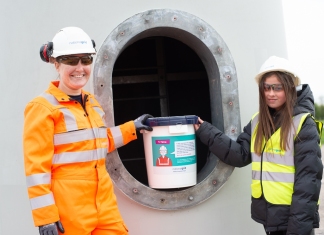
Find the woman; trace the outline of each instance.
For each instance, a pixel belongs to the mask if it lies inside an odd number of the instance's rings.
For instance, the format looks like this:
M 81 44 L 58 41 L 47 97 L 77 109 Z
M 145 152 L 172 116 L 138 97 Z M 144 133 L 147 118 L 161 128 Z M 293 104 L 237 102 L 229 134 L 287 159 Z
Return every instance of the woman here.
M 230 165 L 237 167 L 242 167 L 252 163 L 252 204 L 251 209 L 252 219 L 264 226 L 266 234 L 277 235 L 295 234 L 308 235 L 313 234 L 313 228 L 319 228 L 318 206 L 323 166 L 321 161 L 320 138 L 319 133 L 322 129 L 322 124 L 314 121 L 314 102 L 312 93 L 308 85 L 300 85 L 300 81 L 289 61 L 272 55 L 262 66 L 256 80 L 259 86 L 259 111 L 252 119 L 237 138 L 236 142 L 232 140 L 215 127 L 199 118 L 199 124 L 195 124 L 196 134 L 204 144 L 208 145 L 211 152 L 215 154 L 219 159 Z
M 59 81 L 52 81 L 47 90 L 27 104 L 25 111 L 25 117 L 23 141 L 24 145 L 25 167 L 28 191 L 35 225 L 39 227 L 40 234 L 59 234 L 63 233 L 72 235 L 81 234 L 88 235 L 129 234 L 118 209 L 112 182 L 106 170 L 105 163 L 106 154 L 120 147 L 137 138 L 135 130 L 152 130 L 152 128 L 142 124 L 151 115 L 145 114 L 137 119 L 115 127 L 107 128 L 104 119 L 104 112 L 100 105 L 92 94 L 83 90 L 91 74 L 92 55 L 96 53 L 94 41 L 81 29 L 76 27 L 68 27 L 60 30 L 49 43 L 41 47 L 40 54 L 43 61 L 53 63 L 59 75 Z

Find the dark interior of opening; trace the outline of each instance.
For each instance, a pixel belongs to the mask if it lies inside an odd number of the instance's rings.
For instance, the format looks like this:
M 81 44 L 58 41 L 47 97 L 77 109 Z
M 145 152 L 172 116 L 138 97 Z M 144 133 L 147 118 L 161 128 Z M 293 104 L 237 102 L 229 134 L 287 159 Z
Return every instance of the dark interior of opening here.
M 150 37 L 139 40 L 127 47 L 119 56 L 114 66 L 112 81 L 115 125 L 118 125 L 135 118 L 147 112 L 155 117 L 193 115 L 199 116 L 203 119 L 210 122 L 211 117 L 208 78 L 205 67 L 200 59 L 194 51 L 185 44 L 177 40 L 166 37 Z M 125 167 L 133 177 L 143 184 L 148 185 L 143 141 L 142 134 L 138 133 L 138 140 L 132 142 L 123 147 L 118 149 L 119 155 Z M 197 139 L 196 141 L 197 161 L 197 173 L 201 170 L 206 162 L 208 148 Z

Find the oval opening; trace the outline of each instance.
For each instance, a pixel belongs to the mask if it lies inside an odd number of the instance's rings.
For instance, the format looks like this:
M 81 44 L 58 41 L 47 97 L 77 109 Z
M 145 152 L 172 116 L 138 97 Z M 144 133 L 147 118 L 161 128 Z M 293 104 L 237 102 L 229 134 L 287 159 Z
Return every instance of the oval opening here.
M 233 59 L 225 43 L 217 32 L 206 23 L 197 17 L 188 13 L 176 10 L 162 9 L 150 10 L 137 14 L 126 20 L 113 30 L 106 39 L 97 54 L 94 69 L 94 93 L 104 109 L 106 115 L 105 119 L 108 126 L 114 126 L 147 112 L 155 116 L 182 115 L 198 115 L 212 123 L 233 139 L 237 138 L 238 133 L 230 130 L 240 130 L 240 119 L 237 80 L 237 76 Z M 108 154 L 106 160 L 106 167 L 116 187 L 131 199 L 147 207 L 162 210 L 176 210 L 191 207 L 201 203 L 216 193 L 224 184 L 230 176 L 234 168 L 223 163 L 214 154 L 207 152 L 207 146 L 197 147 L 198 169 L 197 184 L 191 187 L 178 189 L 158 190 L 148 187 L 145 165 L 143 141 L 140 139 Z M 184 82 L 187 89 L 194 87 L 200 93 L 198 98 L 184 89 Z M 169 67 L 165 67 L 165 59 L 168 55 L 170 49 L 172 62 Z M 187 76 L 177 76 L 173 82 L 171 77 L 177 73 L 184 75 L 187 70 Z M 177 59 L 180 53 L 188 54 L 188 58 Z M 128 63 L 133 63 L 129 68 L 133 67 L 138 69 L 127 70 Z M 127 106 L 118 104 L 118 102 L 130 102 Z M 185 67 L 192 62 L 189 58 L 196 62 L 188 68 Z M 187 103 L 194 104 L 191 108 L 186 107 Z M 200 86 L 205 86 L 198 89 L 197 81 L 201 82 Z M 184 96 L 188 100 L 180 102 Z M 138 52 L 125 52 L 131 49 Z M 145 93 L 146 97 L 137 96 Z M 135 161 L 143 161 L 137 165 Z M 127 115 L 120 115 L 127 111 Z M 133 60 L 128 59 L 133 55 Z M 122 148 L 134 148 L 128 150 Z M 130 117 L 133 114 L 137 116 Z
M 175 39 L 167 37 L 156 36 L 142 39 L 135 42 L 123 50 L 117 59 L 113 69 L 112 82 L 114 112 L 115 124 L 118 125 L 128 121 L 129 117 L 136 117 L 144 113 L 148 113 L 156 117 L 194 115 L 198 115 L 207 121 L 211 122 L 210 101 L 208 78 L 206 70 L 202 62 L 198 56 L 190 47 Z M 138 139 L 117 150 L 125 167 L 131 175 L 143 184 L 148 185 L 148 180 L 146 168 L 142 134 L 138 134 Z M 207 153 L 207 148 L 198 140 L 196 141 L 197 163 L 197 172 L 198 174 L 206 163 Z

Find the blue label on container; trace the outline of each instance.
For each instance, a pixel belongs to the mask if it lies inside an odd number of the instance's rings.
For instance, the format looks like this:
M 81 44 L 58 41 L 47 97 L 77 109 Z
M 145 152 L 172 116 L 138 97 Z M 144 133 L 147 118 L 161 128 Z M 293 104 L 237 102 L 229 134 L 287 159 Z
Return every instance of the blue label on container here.
M 166 166 L 183 166 L 187 165 L 196 164 L 196 149 L 195 136 L 193 133 L 192 135 L 172 136 L 166 136 L 152 137 L 152 144 L 153 166 L 161 167 Z

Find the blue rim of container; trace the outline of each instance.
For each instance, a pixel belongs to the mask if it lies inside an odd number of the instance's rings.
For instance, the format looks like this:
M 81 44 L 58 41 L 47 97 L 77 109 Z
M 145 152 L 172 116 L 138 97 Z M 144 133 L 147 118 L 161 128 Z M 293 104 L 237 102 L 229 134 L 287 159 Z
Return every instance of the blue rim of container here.
M 198 122 L 198 116 L 192 115 L 186 115 L 184 116 L 177 116 L 161 117 L 157 117 L 149 118 L 145 121 L 145 125 L 152 127 L 157 126 L 161 126 L 180 125 L 197 124 Z

